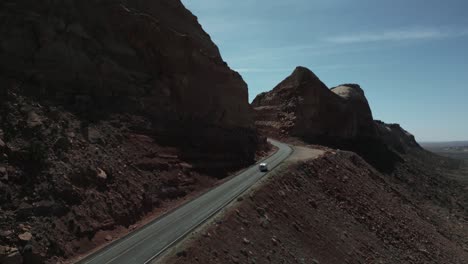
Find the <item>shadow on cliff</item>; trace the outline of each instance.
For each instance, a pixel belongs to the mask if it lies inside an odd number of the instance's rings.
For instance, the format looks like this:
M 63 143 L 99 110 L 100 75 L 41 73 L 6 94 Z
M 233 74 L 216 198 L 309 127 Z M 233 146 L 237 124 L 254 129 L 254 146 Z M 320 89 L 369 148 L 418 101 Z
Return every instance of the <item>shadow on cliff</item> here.
M 254 163 L 256 151 L 266 145 L 266 139 L 260 137 L 254 128 L 220 126 L 200 117 L 191 116 L 176 109 L 168 109 L 161 106 L 149 106 L 142 103 L 143 94 L 135 94 L 131 96 L 117 93 L 109 95 L 96 94 L 90 91 L 79 93 L 72 93 L 66 94 L 54 90 L 40 91 L 40 84 L 32 80 L 27 80 L 14 88 L 4 89 L 11 86 L 2 86 L 0 102 L 16 101 L 16 94 L 21 94 L 35 101 L 40 105 L 46 106 L 48 112 L 53 115 L 64 111 L 72 113 L 80 122 L 82 134 L 89 140 L 88 129 L 102 123 L 111 123 L 125 134 L 137 134 L 149 136 L 161 146 L 178 148 L 178 157 L 185 162 L 189 163 L 195 170 L 217 178 L 223 178 L 232 172 Z
M 381 139 L 373 137 L 360 137 L 353 139 L 340 139 L 325 137 L 320 137 L 318 138 L 304 138 L 308 143 L 324 145 L 330 147 L 354 152 L 361 156 L 364 160 L 381 172 L 388 173 L 393 172 L 397 165 L 399 163 L 404 161 L 398 153 L 390 148 L 388 144 Z

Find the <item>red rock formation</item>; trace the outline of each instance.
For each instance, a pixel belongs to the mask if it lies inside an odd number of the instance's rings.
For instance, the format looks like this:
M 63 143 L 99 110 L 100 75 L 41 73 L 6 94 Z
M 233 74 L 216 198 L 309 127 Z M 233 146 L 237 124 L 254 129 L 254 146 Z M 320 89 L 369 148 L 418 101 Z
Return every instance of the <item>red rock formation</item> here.
M 1 86 L 4 90 L 16 86 L 20 91 L 39 99 L 43 104 L 63 106 L 90 121 L 100 120 L 113 113 L 134 113 L 148 118 L 151 122 L 149 132 L 164 142 L 186 147 L 191 156 L 196 156 L 192 150 L 193 146 L 206 152 L 217 152 L 217 159 L 228 159 L 235 163 L 253 161 L 256 143 L 252 117 L 249 111 L 247 86 L 239 74 L 231 70 L 222 59 L 218 49 L 198 23 L 196 18 L 179 1 L 167 0 L 151 1 L 147 0 L 131 1 L 116 0 L 102 1 L 32 1 L 21 0 L 17 1 L 5 1 L 1 2 L 0 57 Z M 224 152 L 233 153 L 229 158 Z
M 396 151 L 400 153 L 405 153 L 409 150 L 417 149 L 422 150 L 421 146 L 416 142 L 414 135 L 405 130 L 398 124 L 387 124 L 381 121 L 375 121 L 378 131 L 379 137 L 383 139 L 386 144 Z
M 317 142 L 330 141 L 337 141 L 375 135 L 375 129 L 370 108 L 361 88 L 356 85 L 347 85 L 336 87 L 331 90 L 314 74 L 309 70 L 303 67 L 297 67 L 293 73 L 269 92 L 258 95 L 252 103 L 256 113 L 256 123 L 259 128 L 266 131 L 272 131 L 284 135 L 295 136 Z
M 6 0 L 0 2 L 0 260 L 30 263 L 53 263 L 89 251 L 110 237 L 115 238 L 126 231 L 149 214 L 161 212 L 182 198 L 214 185 L 216 179 L 207 175 L 221 177 L 228 171 L 253 161 L 258 141 L 248 100 L 247 86 L 238 73 L 231 70 L 222 59 L 217 48 L 192 15 L 178 0 L 85 0 L 53 1 Z M 33 236 L 27 244 L 18 235 L 28 232 Z
M 411 148 L 419 147 L 412 136 L 397 125 L 388 125 L 378 122 L 374 122 L 371 110 L 363 90 L 356 84 L 344 84 L 330 89 L 314 74 L 309 70 L 303 67 L 297 67 L 294 72 L 271 91 L 258 95 L 253 102 L 256 124 L 260 131 L 266 135 L 283 138 L 296 137 L 309 143 L 321 144 L 336 148 L 350 150 L 359 154 L 375 167 L 382 171 L 393 171 L 396 163 L 402 161 L 400 154 Z

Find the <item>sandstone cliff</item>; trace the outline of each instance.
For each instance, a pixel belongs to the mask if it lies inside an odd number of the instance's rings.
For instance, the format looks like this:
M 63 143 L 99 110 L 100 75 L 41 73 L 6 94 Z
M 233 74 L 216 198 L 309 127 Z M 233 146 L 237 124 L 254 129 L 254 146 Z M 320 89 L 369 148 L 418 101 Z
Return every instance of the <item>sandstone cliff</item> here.
M 228 159 L 246 162 L 252 161 L 256 143 L 256 138 L 249 107 L 247 86 L 239 74 L 231 70 L 222 59 L 217 48 L 198 23 L 196 18 L 179 1 L 165 0 L 151 1 L 147 0 L 131 1 L 118 0 L 62 1 L 1 1 L 0 50 L 0 83 L 3 91 L 13 89 L 35 98 L 44 105 L 55 105 L 63 107 L 77 114 L 85 120 L 92 122 L 101 120 L 114 113 L 136 114 L 150 119 L 148 133 L 160 138 L 162 142 L 184 146 L 192 156 L 191 147 L 222 155 L 228 151 L 233 154 Z
M 222 59 L 217 48 L 192 15 L 178 0 L 125 0 L 53 1 L 6 0 L 0 2 L 0 263 L 54 263 L 86 252 L 135 228 L 135 223 L 144 223 L 145 216 L 158 214 L 174 205 L 183 198 L 210 187 L 229 170 L 236 169 L 253 161 L 258 141 L 248 100 L 247 86 L 238 73 L 231 70 Z
M 371 111 L 362 89 L 357 85 L 345 85 L 329 89 L 316 75 L 306 68 L 298 66 L 291 75 L 275 87 L 272 91 L 258 95 L 252 103 L 256 114 L 256 123 L 260 129 L 285 136 L 295 136 L 319 143 L 326 141 L 338 141 L 367 136 L 374 136 L 376 132 Z

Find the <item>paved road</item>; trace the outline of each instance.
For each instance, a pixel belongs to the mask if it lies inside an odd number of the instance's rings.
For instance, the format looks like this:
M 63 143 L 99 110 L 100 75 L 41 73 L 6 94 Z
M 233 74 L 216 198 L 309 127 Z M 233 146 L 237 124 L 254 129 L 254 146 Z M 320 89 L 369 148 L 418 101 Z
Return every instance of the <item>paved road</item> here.
M 168 214 L 148 224 L 142 228 L 78 262 L 82 264 L 144 264 L 150 262 L 209 218 L 214 215 L 245 191 L 266 174 L 259 172 L 257 164 L 242 172 L 225 183 L 211 190 L 199 197 L 185 204 Z M 274 154 L 266 159 L 264 162 L 268 163 L 270 169 L 274 168 L 282 162 L 292 153 L 292 149 L 287 145 L 273 140 L 269 140 L 273 145 L 277 146 L 279 150 Z

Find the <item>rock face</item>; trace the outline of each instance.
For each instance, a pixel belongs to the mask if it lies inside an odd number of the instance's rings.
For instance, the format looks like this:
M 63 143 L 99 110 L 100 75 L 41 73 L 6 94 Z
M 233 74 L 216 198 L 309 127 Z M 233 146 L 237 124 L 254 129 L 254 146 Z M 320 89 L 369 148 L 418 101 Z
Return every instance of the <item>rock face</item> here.
M 271 91 L 257 96 L 252 104 L 255 110 L 257 127 L 266 131 L 272 131 L 281 135 L 297 136 L 315 142 L 338 141 L 376 135 L 376 132 L 370 108 L 363 91 L 358 85 L 344 85 L 336 87 L 330 90 L 316 75 L 306 68 L 302 67 L 297 67 L 294 72 Z
M 414 135 L 413 135 L 404 129 L 398 124 L 387 124 L 381 121 L 377 120 L 375 122 L 378 129 L 378 133 L 380 138 L 382 138 L 385 143 L 389 146 L 396 151 L 400 153 L 405 153 L 411 150 L 417 149 L 422 150 L 422 148 L 416 141 Z
M 101 244 L 99 233 L 104 230 L 117 239 L 121 229 L 129 228 L 160 207 L 169 207 L 188 195 L 213 186 L 226 173 L 253 161 L 258 140 L 248 100 L 247 86 L 240 76 L 224 63 L 217 48 L 192 15 L 178 0 L 82 0 L 52 1 L 6 0 L 0 3 L 0 244 L 19 249 L 0 256 L 0 264 L 6 257 L 27 263 L 55 263 L 86 252 Z M 30 228 L 23 230 L 17 223 L 27 224 Z M 45 260 L 32 262 L 31 258 Z
M 123 0 L 57 1 L 34 1 L 21 0 L 0 2 L 1 25 L 0 30 L 0 85 L 3 90 L 13 89 L 34 97 L 44 104 L 60 105 L 90 121 L 102 120 L 112 113 L 136 113 L 151 120 L 148 133 L 160 138 L 162 142 L 180 145 L 187 148 L 189 155 L 195 156 L 191 147 L 221 154 L 227 151 L 231 153 L 230 158 L 246 161 L 253 160 L 256 141 L 252 119 L 249 107 L 247 86 L 239 74 L 231 70 L 222 59 L 218 49 L 198 23 L 196 18 L 177 0 L 149 0 L 127 1 Z M 34 113 L 28 113 L 28 124 L 32 128 L 41 124 L 40 118 Z
M 368 102 L 364 92 L 360 86 L 356 84 L 344 84 L 337 87 L 332 88 L 331 91 L 338 95 L 346 101 L 349 113 L 351 114 L 351 122 L 350 126 L 352 127 L 354 132 L 353 137 L 368 136 L 374 136 L 376 133 L 375 127 L 372 123 L 373 118 L 371 110 Z

